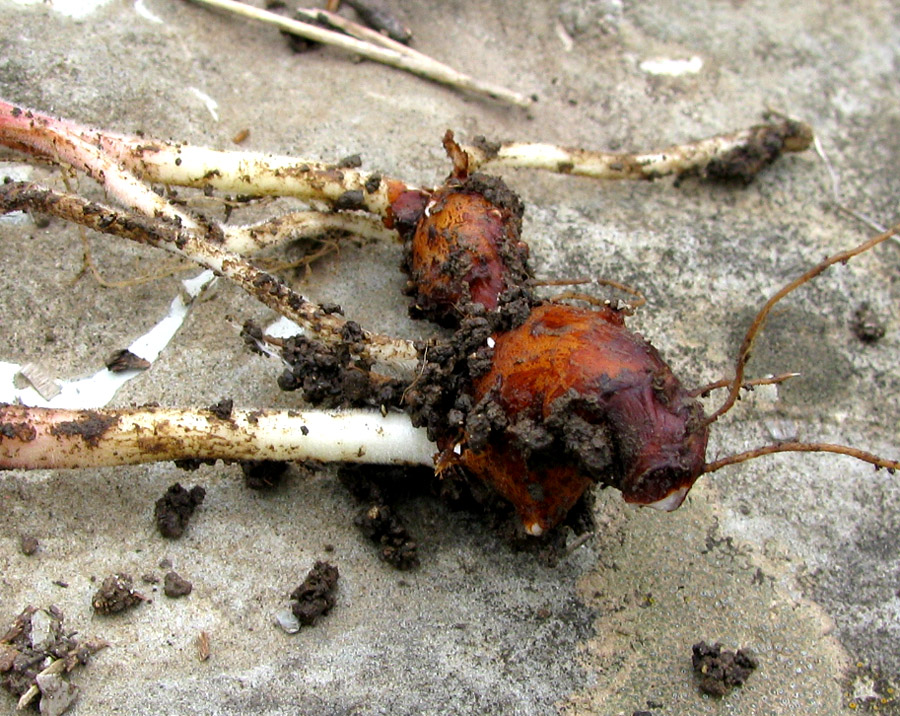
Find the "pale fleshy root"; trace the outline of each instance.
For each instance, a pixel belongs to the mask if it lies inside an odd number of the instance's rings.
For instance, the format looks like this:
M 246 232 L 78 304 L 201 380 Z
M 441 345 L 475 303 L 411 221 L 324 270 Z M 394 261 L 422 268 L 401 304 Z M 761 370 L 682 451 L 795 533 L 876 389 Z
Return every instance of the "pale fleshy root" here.
M 406 414 L 356 410 L 338 411 L 316 411 L 234 410 L 226 416 L 213 411 L 146 408 L 123 410 L 68 410 L 0 405 L 0 469 L 61 469 L 140 464 L 152 462 L 191 459 L 258 460 L 344 462 L 380 464 L 416 464 L 432 466 L 436 447 L 428 440 L 424 428 L 414 428 Z
M 223 248 L 243 256 L 251 256 L 265 250 L 281 247 L 301 239 L 317 239 L 338 234 L 345 235 L 359 241 L 400 242 L 399 234 L 395 230 L 386 228 L 382 222 L 367 215 L 355 213 L 328 213 L 313 211 L 296 211 L 258 223 L 241 227 L 243 231 L 238 235 L 225 232 Z
M 406 184 L 377 174 L 301 158 L 242 151 L 222 151 L 180 143 L 146 139 L 93 129 L 0 100 L 0 143 L 15 149 L 71 164 L 96 180 L 125 205 L 149 216 L 177 217 L 186 226 L 196 226 L 195 219 L 159 196 L 140 180 L 165 184 L 214 189 L 252 196 L 287 196 L 324 202 L 342 209 L 361 209 L 383 217 L 388 213 L 391 194 L 414 189 Z
M 155 193 L 98 146 L 96 133 L 65 121 L 0 100 L 0 143 L 14 149 L 71 165 L 97 181 L 111 195 L 126 206 L 147 215 L 175 221 L 186 228 L 199 228 L 199 223 L 194 218 Z
M 734 178 L 746 181 L 778 157 L 779 153 L 803 151 L 811 145 L 813 138 L 812 128 L 803 122 L 783 119 L 774 122 L 758 125 L 742 130 L 646 153 L 617 153 L 568 148 L 550 144 L 517 142 L 493 143 L 483 140 L 462 147 L 469 156 L 469 169 L 474 170 L 485 166 L 540 169 L 566 174 L 609 180 L 632 179 L 653 179 L 670 175 L 697 175 L 713 178 Z

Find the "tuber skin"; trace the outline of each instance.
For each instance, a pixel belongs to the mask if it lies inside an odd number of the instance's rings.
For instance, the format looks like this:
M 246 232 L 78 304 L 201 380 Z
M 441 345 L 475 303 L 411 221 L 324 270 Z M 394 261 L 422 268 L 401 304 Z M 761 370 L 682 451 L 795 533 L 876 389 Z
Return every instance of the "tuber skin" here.
M 468 173 L 468 158 L 448 131 L 443 143 L 454 165 L 450 177 L 424 205 L 413 230 L 403 232 L 409 243 L 407 265 L 416 302 L 414 312 L 445 325 L 460 325 L 460 318 L 472 319 L 457 333 L 462 352 L 451 367 L 445 364 L 433 372 L 422 371 L 423 388 L 410 395 L 413 421 L 427 426 L 442 451 L 438 459 L 438 470 L 461 469 L 487 483 L 514 506 L 527 533 L 538 536 L 558 525 L 594 483 L 618 488 L 626 501 L 672 511 L 681 504 L 693 483 L 704 471 L 708 429 L 702 407 L 681 384 L 653 346 L 625 327 L 623 314 L 610 307 L 582 308 L 560 303 L 539 303 L 531 293 L 527 246 L 520 238 L 523 204 L 501 179 Z M 432 401 L 427 392 L 457 389 L 467 397 Z M 477 348 L 479 322 L 494 326 L 491 335 Z M 450 410 L 463 417 L 443 420 Z M 431 411 L 420 412 L 421 404 L 431 402 Z M 449 387 L 448 372 L 458 380 Z
M 498 309 L 500 296 L 510 288 L 524 286 L 531 276 L 527 267 L 528 247 L 520 238 L 523 207 L 517 196 L 498 178 L 475 174 L 462 179 L 452 178 L 431 196 L 412 235 L 407 263 L 415 302 L 412 312 L 444 325 L 456 325 L 465 305 L 477 303 L 490 312 Z
M 623 314 L 608 307 L 584 308 L 558 303 L 534 304 L 519 324 L 483 334 L 481 348 L 470 350 L 479 338 L 477 327 L 488 320 L 478 317 L 468 319 L 460 332 L 473 336 L 459 345 L 464 359 L 428 367 L 422 372 L 422 386 L 411 393 L 413 421 L 426 424 L 441 449 L 437 471 L 461 470 L 485 482 L 513 505 L 527 533 L 538 536 L 560 524 L 588 489 L 597 484 L 621 490 L 625 501 L 671 511 L 681 504 L 693 483 L 704 471 L 708 431 L 701 406 L 681 384 L 653 346 L 625 327 Z M 429 400 L 436 386 L 448 384 L 459 378 L 444 402 L 431 400 L 431 410 L 416 410 Z
M 464 443 L 457 462 L 483 479 L 514 504 L 527 532 L 538 535 L 559 523 L 593 483 L 619 488 L 625 501 L 671 511 L 680 505 L 695 480 L 703 473 L 708 432 L 701 406 L 683 387 L 653 346 L 625 327 L 622 314 L 606 306 L 597 310 L 552 303 L 536 306 L 521 327 L 495 334 L 491 369 L 473 382 L 476 415 L 492 402 L 502 410 L 506 425 L 493 428 L 482 447 Z

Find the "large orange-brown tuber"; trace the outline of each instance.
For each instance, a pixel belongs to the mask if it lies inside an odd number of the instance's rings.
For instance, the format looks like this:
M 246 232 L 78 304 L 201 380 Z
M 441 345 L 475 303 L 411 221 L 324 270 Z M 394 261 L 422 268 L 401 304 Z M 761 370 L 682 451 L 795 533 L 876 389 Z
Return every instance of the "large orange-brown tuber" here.
M 514 505 L 527 531 L 537 535 L 559 523 L 591 485 L 598 483 L 620 489 L 626 501 L 671 510 L 679 506 L 693 483 L 703 471 L 708 430 L 702 426 L 703 412 L 649 343 L 626 328 L 621 314 L 609 308 L 589 309 L 560 304 L 546 304 L 535 307 L 524 323 L 515 329 L 495 333 L 488 342 L 494 348 L 489 370 L 473 380 L 471 390 L 474 405 L 467 415 L 463 432 L 445 444 L 444 461 L 461 465 L 489 484 Z

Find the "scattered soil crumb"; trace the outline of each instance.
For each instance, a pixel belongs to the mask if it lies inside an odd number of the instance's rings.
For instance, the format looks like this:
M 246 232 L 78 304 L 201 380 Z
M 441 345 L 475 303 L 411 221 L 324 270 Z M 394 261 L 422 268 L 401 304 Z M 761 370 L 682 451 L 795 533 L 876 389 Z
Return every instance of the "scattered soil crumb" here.
M 99 589 L 92 598 L 92 606 L 96 613 L 107 615 L 117 613 L 132 608 L 146 599 L 143 595 L 134 590 L 132 577 L 128 574 L 118 573 L 106 578 Z
M 32 535 L 22 534 L 20 537 L 20 550 L 24 555 L 29 556 L 34 555 L 38 550 L 40 545 L 38 539 Z
M 20 702 L 20 708 L 29 704 L 39 707 L 41 714 L 55 716 L 64 713 L 77 697 L 79 688 L 63 679 L 63 675 L 88 662 L 90 656 L 109 645 L 105 641 L 94 639 L 81 642 L 74 638 L 75 632 L 62 632 L 63 614 L 55 605 L 43 610 L 29 605 L 15 620 L 0 641 L 0 686 L 14 695 L 24 698 L 24 703 Z
M 874 343 L 883 338 L 886 333 L 886 328 L 884 322 L 875 312 L 868 303 L 864 302 L 855 310 L 853 318 L 851 322 L 851 328 L 855 336 L 861 341 L 865 343 Z
M 417 552 L 418 545 L 412 538 L 404 525 L 397 517 L 390 506 L 374 504 L 364 511 L 356 518 L 355 523 L 368 538 L 380 546 L 379 558 L 400 570 L 408 570 L 416 567 L 420 564 Z
M 210 406 L 208 410 L 221 420 L 228 420 L 231 416 L 234 403 L 232 399 L 226 398 Z
M 700 690 L 708 694 L 720 697 L 726 695 L 736 686 L 741 686 L 758 666 L 758 661 L 749 650 L 740 649 L 736 652 L 724 650 L 718 642 L 711 646 L 702 641 L 692 646 L 693 653 L 692 662 L 694 671 L 699 681 Z
M 389 503 L 398 496 L 392 494 L 388 485 L 397 486 L 403 483 L 408 471 L 403 468 L 361 465 L 343 465 L 339 471 L 339 479 L 355 497 L 366 505 L 357 516 L 354 521 L 366 537 L 379 546 L 379 558 L 400 570 L 408 570 L 419 566 L 418 544 L 412 537 L 396 511 Z
M 145 583 L 154 585 L 160 583 L 160 578 L 156 574 L 152 573 L 146 573 L 141 576 L 141 581 Z
M 164 581 L 164 592 L 167 597 L 173 598 L 177 598 L 189 595 L 192 590 L 192 583 L 173 571 L 169 571 L 165 576 Z
M 257 490 L 266 490 L 275 488 L 280 484 L 286 472 L 288 466 L 287 462 L 266 460 L 249 460 L 239 462 L 243 473 L 245 485 L 250 489 Z
M 299 587 L 292 592 L 291 598 L 294 602 L 291 606 L 292 612 L 303 626 L 313 625 L 319 617 L 328 614 L 336 603 L 335 595 L 339 573 L 337 567 L 327 562 L 317 561 Z
M 125 348 L 112 354 L 107 360 L 105 364 L 109 372 L 118 373 L 130 370 L 145 370 L 149 368 L 151 363 L 145 359 L 141 358 Z
M 342 332 L 342 340 L 337 346 L 327 346 L 323 343 L 300 336 L 291 337 L 285 340 L 281 350 L 283 358 L 288 365 L 278 380 L 279 387 L 285 391 L 301 390 L 305 400 L 314 405 L 328 408 L 343 407 L 365 407 L 400 406 L 406 385 L 403 381 L 384 377 L 371 371 L 371 365 L 354 355 L 354 345 L 363 341 L 363 332 L 356 323 L 348 322 Z
M 155 502 L 155 519 L 157 528 L 162 536 L 171 539 L 176 539 L 182 536 L 194 511 L 203 502 L 206 493 L 202 487 L 196 486 L 188 490 L 183 487 L 178 482 L 169 487 L 163 497 Z

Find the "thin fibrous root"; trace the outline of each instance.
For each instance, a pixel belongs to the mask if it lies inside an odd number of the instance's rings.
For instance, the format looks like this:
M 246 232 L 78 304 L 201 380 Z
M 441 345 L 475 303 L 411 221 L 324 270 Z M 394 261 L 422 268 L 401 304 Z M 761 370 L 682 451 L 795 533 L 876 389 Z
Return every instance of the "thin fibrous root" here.
M 887 459 L 852 447 L 826 443 L 807 443 L 788 441 L 765 446 L 727 457 L 708 463 L 704 470 L 704 474 L 716 471 L 724 467 L 760 457 L 765 455 L 782 452 L 826 452 L 844 455 L 872 464 L 877 468 L 886 469 L 892 473 L 900 468 L 900 461 Z
M 436 448 L 422 428 L 414 428 L 406 414 L 359 410 L 337 411 L 316 411 L 234 410 L 226 417 L 207 410 L 183 410 L 160 408 L 83 411 L 28 407 L 0 404 L 0 469 L 65 469 L 137 464 L 173 460 L 303 460 L 363 462 L 377 464 L 432 464 Z
M 744 381 L 741 386 L 743 390 L 749 391 L 758 386 L 779 384 L 793 378 L 800 377 L 802 373 L 792 372 L 791 372 Z M 689 394 L 693 397 L 705 397 L 714 390 L 731 387 L 732 383 L 732 379 L 721 379 L 695 389 L 691 390 Z
M 0 100 L 0 143 L 18 150 L 70 163 L 97 180 L 123 204 L 148 215 L 178 216 L 185 226 L 197 226 L 197 221 L 157 195 L 129 172 L 148 182 L 219 190 L 252 196 L 287 196 L 324 202 L 342 210 L 364 210 L 383 217 L 387 217 L 392 199 L 404 191 L 416 189 L 403 182 L 372 173 L 299 158 L 251 152 L 214 150 L 180 143 L 146 139 L 86 128 L 70 121 L 53 117 Z
M 349 213 L 330 213 L 311 211 L 296 211 L 255 224 L 243 226 L 240 236 L 226 233 L 222 247 L 244 256 L 250 256 L 262 251 L 282 246 L 301 239 L 320 238 L 338 233 L 344 234 L 356 240 L 364 241 L 399 242 L 400 238 L 396 231 L 385 227 L 383 223 L 372 217 L 363 214 Z
M 834 264 L 846 262 L 852 258 L 873 248 L 900 233 L 900 222 L 890 229 L 850 249 L 839 252 L 825 259 L 783 287 L 766 302 L 755 317 L 745 335 L 737 355 L 734 377 L 730 381 L 729 394 L 721 406 L 704 421 L 703 426 L 708 426 L 730 410 L 738 398 L 744 379 L 745 369 L 756 337 L 763 327 L 770 312 L 779 301 L 799 287 L 807 283 Z
M 0 186 L 0 213 L 21 210 L 33 210 L 57 216 L 92 229 L 163 249 L 191 260 L 224 276 L 269 307 L 298 324 L 319 340 L 330 343 L 348 340 L 348 322 L 338 316 L 328 313 L 318 305 L 308 301 L 276 277 L 255 267 L 242 257 L 216 244 L 217 236 L 203 237 L 193 230 L 178 226 L 173 223 L 111 208 L 73 195 L 59 192 L 30 183 L 11 183 Z M 412 342 L 364 331 L 362 340 L 354 342 L 352 350 L 371 359 L 411 368 L 417 360 L 417 350 Z
M 397 68 L 455 88 L 486 96 L 499 101 L 521 107 L 529 107 L 533 102 L 526 96 L 503 87 L 471 77 L 418 52 L 410 52 L 408 47 L 401 50 L 365 41 L 287 17 L 233 0 L 192 0 L 197 3 L 229 11 L 239 15 L 275 26 L 284 31 L 315 42 L 339 47 L 371 60 Z
M 669 175 L 681 176 L 694 174 L 711 179 L 737 179 L 748 181 L 783 152 L 794 152 L 806 150 L 813 141 L 813 129 L 805 123 L 787 118 L 738 131 L 647 153 L 611 153 L 562 147 L 549 144 L 513 142 L 493 143 L 481 138 L 474 144 L 462 147 L 469 156 L 469 167 L 471 171 L 488 165 L 510 167 L 539 169 L 600 179 L 653 179 Z

